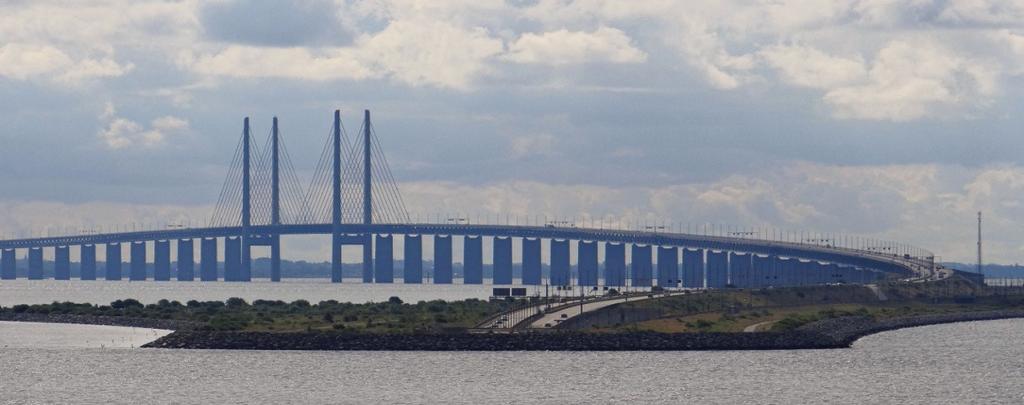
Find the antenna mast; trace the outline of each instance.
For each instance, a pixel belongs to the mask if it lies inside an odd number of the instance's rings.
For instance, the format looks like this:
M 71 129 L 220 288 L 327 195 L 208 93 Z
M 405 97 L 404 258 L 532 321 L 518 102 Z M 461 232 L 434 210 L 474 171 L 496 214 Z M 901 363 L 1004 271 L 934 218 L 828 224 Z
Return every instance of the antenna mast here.
M 982 247 L 982 212 L 979 210 L 977 219 L 978 223 L 977 250 L 977 273 L 983 276 L 983 270 Z

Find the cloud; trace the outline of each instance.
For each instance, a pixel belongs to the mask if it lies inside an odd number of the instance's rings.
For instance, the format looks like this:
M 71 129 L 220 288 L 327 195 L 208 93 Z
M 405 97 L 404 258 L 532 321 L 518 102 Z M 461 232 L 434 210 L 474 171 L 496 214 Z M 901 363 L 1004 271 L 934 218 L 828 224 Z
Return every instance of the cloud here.
M 358 59 L 402 83 L 418 86 L 427 85 L 465 90 L 481 75 L 489 71 L 488 61 L 503 51 L 502 40 L 491 37 L 487 30 L 481 27 L 463 28 L 445 22 L 426 19 L 393 20 L 386 29 L 374 35 L 361 38 L 358 42 L 359 49 L 355 53 Z
M 514 137 L 509 141 L 509 155 L 514 159 L 520 159 L 532 156 L 551 156 L 555 154 L 554 147 L 556 141 L 555 137 L 549 134 L 539 134 L 535 135 L 529 135 Z
M 343 79 L 355 80 L 380 76 L 357 61 L 352 53 L 345 49 L 330 48 L 316 52 L 303 47 L 273 48 L 236 45 L 232 45 L 215 52 L 197 55 L 187 51 L 178 56 L 178 64 L 201 75 L 222 76 L 241 78 L 282 78 L 319 81 Z
M 113 105 L 108 103 L 100 118 L 106 122 L 106 127 L 100 130 L 97 135 L 107 148 L 114 150 L 136 147 L 147 148 L 152 148 L 164 145 L 168 136 L 189 132 L 189 122 L 183 119 L 171 116 L 164 116 L 152 120 L 148 129 L 134 121 L 116 116 L 116 111 Z
M 0 75 L 17 80 L 29 80 L 41 78 L 55 83 L 73 85 L 94 79 L 121 76 L 129 72 L 135 67 L 131 64 L 120 64 L 110 58 L 94 59 L 80 59 L 76 60 L 60 49 L 45 45 L 31 45 L 10 43 L 0 47 Z
M 393 21 L 381 32 L 360 37 L 353 46 L 322 48 L 296 47 L 263 47 L 231 45 L 215 52 L 196 55 L 190 52 L 184 52 L 178 56 L 178 64 L 199 74 L 247 78 L 261 78 L 272 77 L 316 81 L 376 79 L 389 77 L 400 83 L 415 86 L 431 86 L 466 90 L 480 74 L 488 70 L 487 60 L 502 51 L 502 41 L 490 37 L 483 28 L 464 29 L 439 21 Z
M 892 41 L 880 50 L 872 64 L 865 83 L 836 87 L 829 90 L 824 97 L 825 102 L 834 107 L 834 114 L 840 118 L 905 121 L 936 115 L 959 115 L 961 111 L 983 105 L 997 93 L 998 69 L 983 62 L 965 58 L 939 45 L 929 42 Z
M 832 56 L 813 48 L 802 46 L 783 46 L 779 45 L 763 49 L 760 53 L 770 67 L 777 69 L 784 80 L 789 83 L 800 86 L 821 89 L 829 89 L 865 80 L 867 76 L 867 71 L 862 60 L 858 58 L 847 58 Z
M 509 51 L 503 58 L 512 62 L 533 64 L 558 65 L 593 62 L 628 63 L 640 63 L 645 61 L 647 56 L 644 52 L 634 47 L 630 38 L 621 30 L 608 27 L 601 27 L 593 32 L 571 32 L 565 29 L 538 34 L 525 33 L 509 46 Z
M 337 18 L 337 9 L 331 0 L 272 1 L 250 0 L 230 0 L 228 1 L 202 3 L 198 13 L 203 29 L 203 35 L 212 40 L 226 43 L 259 46 L 291 47 L 317 45 L 345 45 L 351 41 L 351 36 L 343 27 L 341 21 Z

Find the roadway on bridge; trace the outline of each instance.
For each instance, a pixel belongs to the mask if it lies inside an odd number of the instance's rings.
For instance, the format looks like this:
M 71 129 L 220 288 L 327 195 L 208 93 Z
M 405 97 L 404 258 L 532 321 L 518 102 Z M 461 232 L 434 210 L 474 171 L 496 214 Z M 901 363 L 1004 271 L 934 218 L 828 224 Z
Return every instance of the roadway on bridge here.
M 629 302 L 636 302 L 643 301 L 655 298 L 661 298 L 679 295 L 687 294 L 689 291 L 674 291 L 662 293 L 638 295 L 624 295 L 612 298 L 595 300 L 569 306 L 547 313 L 527 326 L 529 328 L 538 329 L 553 328 L 559 324 L 582 314 Z

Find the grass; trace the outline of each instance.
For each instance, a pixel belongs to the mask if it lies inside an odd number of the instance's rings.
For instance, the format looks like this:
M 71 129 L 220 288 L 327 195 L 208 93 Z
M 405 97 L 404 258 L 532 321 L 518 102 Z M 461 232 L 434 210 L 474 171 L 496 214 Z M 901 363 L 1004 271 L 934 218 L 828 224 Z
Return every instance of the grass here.
M 624 304 L 623 309 L 658 309 L 662 315 L 656 319 L 631 323 L 595 327 L 590 330 L 599 332 L 652 331 L 671 333 L 710 332 L 741 332 L 755 324 L 757 331 L 782 331 L 796 328 L 808 323 L 829 318 L 855 315 L 868 316 L 878 319 L 926 314 L 992 310 L 1012 308 L 1024 308 L 1024 298 L 1019 296 L 1001 297 L 994 294 L 994 290 L 980 288 L 965 280 L 955 278 L 944 282 L 922 283 L 891 283 L 878 286 L 889 299 L 881 302 L 873 291 L 865 287 L 852 285 L 799 287 L 756 290 L 735 290 L 729 289 L 713 292 L 703 292 Z
M 203 328 L 215 330 L 264 331 L 286 332 L 297 331 L 342 331 L 378 333 L 437 332 L 470 328 L 490 316 L 507 310 L 512 303 L 505 301 L 487 301 L 475 299 L 450 302 L 439 300 L 408 304 L 393 296 L 388 302 L 362 304 L 342 303 L 331 300 L 313 304 L 301 299 L 291 302 L 259 300 L 250 303 L 237 297 L 223 301 L 189 301 L 183 304 L 176 301 L 162 300 L 155 304 L 144 305 L 133 299 L 115 301 L 108 305 L 79 304 L 66 302 L 38 305 L 18 305 L 8 308 L 0 308 L 0 312 L 89 315 L 178 320 L 199 323 Z

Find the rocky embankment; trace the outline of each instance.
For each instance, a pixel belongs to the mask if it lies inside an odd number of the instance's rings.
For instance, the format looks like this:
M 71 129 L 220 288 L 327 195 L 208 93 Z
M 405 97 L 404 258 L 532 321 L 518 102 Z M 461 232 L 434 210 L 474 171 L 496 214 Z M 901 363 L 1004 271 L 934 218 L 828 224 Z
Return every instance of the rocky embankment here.
M 838 347 L 848 347 L 859 338 L 872 334 L 893 330 L 911 327 L 960 322 L 991 320 L 1017 318 L 1024 318 L 1024 310 L 1001 310 L 999 311 L 987 311 L 924 315 L 878 320 L 867 317 L 846 317 L 823 320 L 806 325 L 798 329 L 798 331 L 816 334 L 833 342 Z
M 140 318 L 78 315 L 66 314 L 47 314 L 0 312 L 0 321 L 81 324 L 116 326 L 183 331 L 193 329 L 199 325 L 191 322 L 183 321 Z
M 561 332 L 555 333 L 483 334 L 367 334 L 322 332 L 277 333 L 267 332 L 232 332 L 193 330 L 180 330 L 143 346 L 154 348 L 283 350 L 381 350 L 404 351 L 602 351 L 651 350 L 772 350 L 842 348 L 850 346 L 856 339 L 869 334 L 901 328 L 943 323 L 1024 317 L 1024 311 L 989 311 L 951 314 L 927 315 L 876 321 L 867 317 L 843 317 L 816 322 L 788 332 L 726 333 L 688 333 L 672 334 L 648 332 L 610 333 Z

